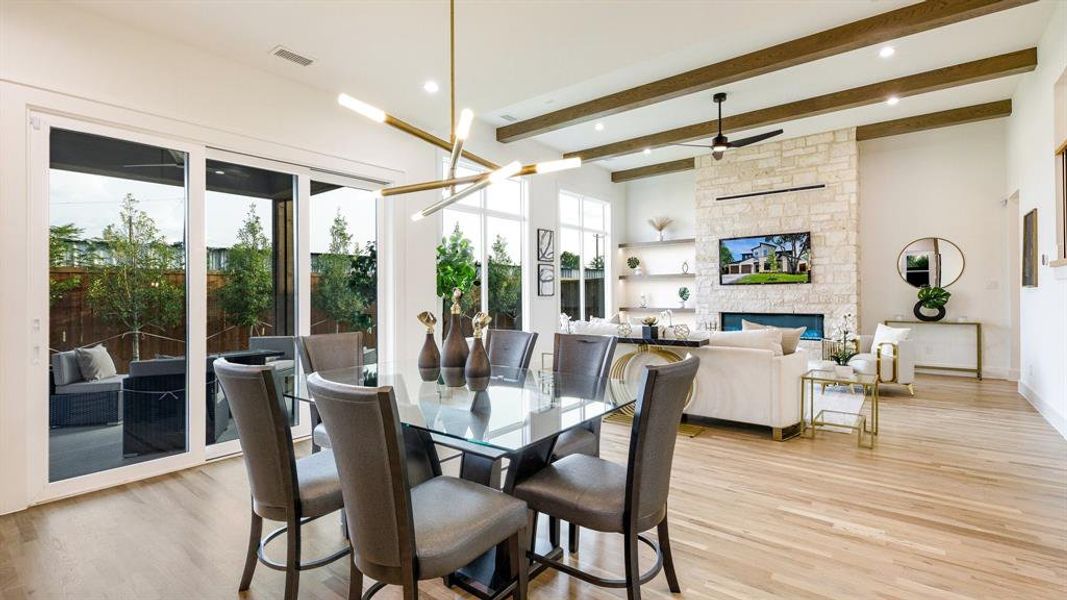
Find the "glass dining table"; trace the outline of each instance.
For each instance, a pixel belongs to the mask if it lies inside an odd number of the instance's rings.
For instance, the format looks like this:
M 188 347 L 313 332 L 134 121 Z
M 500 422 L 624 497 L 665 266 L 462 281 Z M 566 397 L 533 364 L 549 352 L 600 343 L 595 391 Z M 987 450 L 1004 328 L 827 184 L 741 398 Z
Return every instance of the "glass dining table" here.
M 636 402 L 636 389 L 621 379 L 494 366 L 486 391 L 472 391 L 466 387 L 450 388 L 440 381 L 422 381 L 416 361 L 401 361 L 317 372 L 320 377 L 331 382 L 367 387 L 389 386 L 393 387 L 406 445 L 409 484 L 413 486 L 441 473 L 440 446 L 459 452 L 459 476 L 510 493 L 516 484 L 549 464 L 556 440 L 565 431 L 589 425 Z M 446 579 L 449 585 L 457 585 L 479 597 L 490 598 L 509 586 L 514 579 L 506 546 L 501 545 Z M 314 403 L 302 378 L 284 394 L 292 400 Z M 556 558 L 563 553 L 554 539 L 543 553 Z M 531 576 L 543 569 L 535 568 Z

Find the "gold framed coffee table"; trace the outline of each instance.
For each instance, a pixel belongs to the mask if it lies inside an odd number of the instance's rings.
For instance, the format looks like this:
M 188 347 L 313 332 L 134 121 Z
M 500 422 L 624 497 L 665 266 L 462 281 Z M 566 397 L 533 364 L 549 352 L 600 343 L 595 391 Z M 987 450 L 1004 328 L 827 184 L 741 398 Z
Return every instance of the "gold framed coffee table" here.
M 838 375 L 833 369 L 813 369 L 806 372 L 800 379 L 801 391 L 800 398 L 801 436 L 814 439 L 815 429 L 828 427 L 849 429 L 857 432 L 857 443 L 859 447 L 872 448 L 878 435 L 879 385 L 877 376 L 854 373 L 849 376 Z M 863 396 L 858 412 L 852 412 L 824 409 L 815 414 L 815 387 L 818 383 L 824 391 L 827 386 L 847 386 L 850 391 L 857 386 L 861 388 Z M 869 398 L 871 405 L 870 418 L 862 412 Z

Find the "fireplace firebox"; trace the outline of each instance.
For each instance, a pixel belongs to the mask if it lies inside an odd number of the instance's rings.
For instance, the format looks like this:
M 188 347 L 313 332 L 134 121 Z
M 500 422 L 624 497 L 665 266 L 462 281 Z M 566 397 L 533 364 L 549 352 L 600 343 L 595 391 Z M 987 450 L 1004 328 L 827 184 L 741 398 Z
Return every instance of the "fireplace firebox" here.
M 769 326 L 787 328 L 807 327 L 801 338 L 807 340 L 821 340 L 824 336 L 824 314 L 769 313 L 728 312 L 720 312 L 720 330 L 725 331 L 738 331 L 742 329 L 742 320 Z

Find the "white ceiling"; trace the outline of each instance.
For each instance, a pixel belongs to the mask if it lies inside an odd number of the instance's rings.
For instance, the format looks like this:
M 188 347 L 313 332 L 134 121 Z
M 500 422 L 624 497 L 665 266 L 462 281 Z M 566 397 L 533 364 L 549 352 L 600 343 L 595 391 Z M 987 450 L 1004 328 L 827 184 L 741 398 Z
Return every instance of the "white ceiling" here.
M 623 1 L 460 0 L 457 4 L 457 100 L 494 126 L 506 123 L 499 115 L 509 114 L 522 119 L 912 3 L 906 0 Z M 149 2 L 126 0 L 89 0 L 78 4 L 103 15 L 324 90 L 348 93 L 440 134 L 448 130 L 448 6 L 445 0 L 407 1 L 217 1 Z M 893 41 L 898 52 L 890 59 L 879 58 L 874 46 L 729 85 L 725 114 L 734 114 L 1036 45 L 1053 7 L 1050 0 L 1036 3 Z M 590 122 L 539 136 L 537 140 L 562 151 L 575 150 L 715 118 L 708 91 L 603 119 L 605 130 L 597 133 Z M 1012 94 L 1017 76 L 904 99 L 895 108 L 880 104 L 784 124 L 787 137 L 1007 98 Z M 616 170 L 699 154 L 698 148 L 666 148 L 607 161 L 607 167 Z M 268 54 L 279 43 L 318 60 L 309 68 L 300 68 Z M 426 79 L 436 79 L 443 89 L 432 97 L 421 90 Z

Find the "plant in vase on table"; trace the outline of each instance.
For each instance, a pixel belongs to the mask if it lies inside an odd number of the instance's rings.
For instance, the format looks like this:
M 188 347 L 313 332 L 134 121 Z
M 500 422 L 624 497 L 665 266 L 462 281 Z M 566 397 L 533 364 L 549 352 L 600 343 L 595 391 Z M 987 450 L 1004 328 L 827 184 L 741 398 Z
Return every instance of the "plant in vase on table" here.
M 944 318 L 946 314 L 945 307 L 952 293 L 940 287 L 922 286 L 917 293 L 918 301 L 915 305 L 913 311 L 915 316 L 922 321 L 938 321 Z M 929 315 L 921 311 L 925 309 L 938 311 L 933 315 Z
M 852 377 L 853 369 L 848 363 L 856 354 L 856 327 L 855 316 L 851 313 L 845 313 L 835 323 L 831 335 L 831 349 L 828 356 L 834 363 L 835 374 L 840 377 Z

